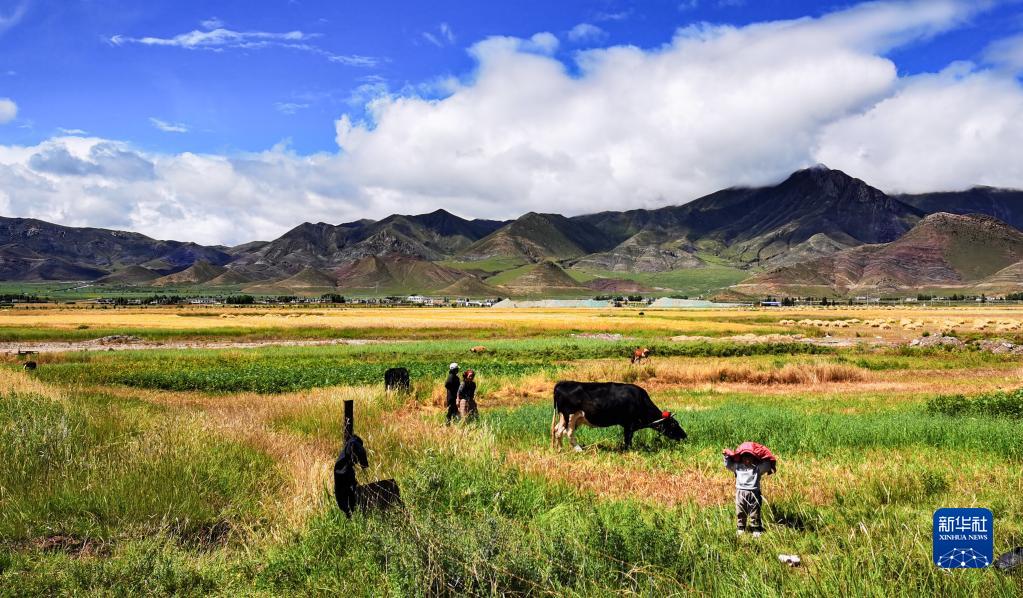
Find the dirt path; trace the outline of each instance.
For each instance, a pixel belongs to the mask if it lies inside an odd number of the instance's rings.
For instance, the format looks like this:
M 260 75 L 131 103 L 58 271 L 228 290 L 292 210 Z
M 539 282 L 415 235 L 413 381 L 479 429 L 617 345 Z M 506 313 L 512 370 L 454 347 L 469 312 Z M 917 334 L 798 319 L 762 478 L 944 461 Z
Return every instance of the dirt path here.
M 292 340 L 239 341 L 171 341 L 167 342 L 147 341 L 138 338 L 106 337 L 105 338 L 83 341 L 0 342 L 0 354 L 15 355 L 29 353 L 58 353 L 82 351 L 117 351 L 167 349 L 247 349 L 273 346 L 288 347 L 315 346 L 358 345 L 408 342 L 397 340 L 346 339 Z

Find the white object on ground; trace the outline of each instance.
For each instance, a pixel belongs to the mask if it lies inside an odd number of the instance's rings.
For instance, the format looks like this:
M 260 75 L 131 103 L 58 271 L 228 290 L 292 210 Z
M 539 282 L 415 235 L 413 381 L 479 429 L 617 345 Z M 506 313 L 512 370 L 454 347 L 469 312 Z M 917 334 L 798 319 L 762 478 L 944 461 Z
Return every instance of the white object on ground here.
M 801 558 L 797 555 L 778 554 L 779 561 L 792 567 L 798 567 L 801 563 Z

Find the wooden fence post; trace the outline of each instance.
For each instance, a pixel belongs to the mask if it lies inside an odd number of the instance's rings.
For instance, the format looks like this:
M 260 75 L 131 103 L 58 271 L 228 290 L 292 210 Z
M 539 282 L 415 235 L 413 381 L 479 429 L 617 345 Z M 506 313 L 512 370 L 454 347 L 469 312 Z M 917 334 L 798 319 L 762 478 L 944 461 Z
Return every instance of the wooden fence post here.
M 344 400 L 344 414 L 343 435 L 343 439 L 346 444 L 350 440 L 354 433 L 354 400 Z

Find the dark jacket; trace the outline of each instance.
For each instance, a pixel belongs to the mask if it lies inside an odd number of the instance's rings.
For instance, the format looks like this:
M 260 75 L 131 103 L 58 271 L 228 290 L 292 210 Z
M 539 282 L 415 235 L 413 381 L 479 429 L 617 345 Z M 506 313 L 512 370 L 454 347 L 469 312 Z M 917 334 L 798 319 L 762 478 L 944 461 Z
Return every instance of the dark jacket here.
M 457 395 L 458 399 L 466 400 L 472 402 L 473 402 L 476 390 L 476 384 L 474 380 L 463 380 L 457 391 Z
M 458 390 L 460 385 L 460 381 L 456 371 L 451 371 L 444 385 L 447 393 L 447 404 L 454 404 L 457 398 Z
M 460 384 L 459 378 L 456 370 L 451 370 L 445 383 L 446 395 L 447 418 L 449 421 L 458 417 L 457 404 L 457 395 Z

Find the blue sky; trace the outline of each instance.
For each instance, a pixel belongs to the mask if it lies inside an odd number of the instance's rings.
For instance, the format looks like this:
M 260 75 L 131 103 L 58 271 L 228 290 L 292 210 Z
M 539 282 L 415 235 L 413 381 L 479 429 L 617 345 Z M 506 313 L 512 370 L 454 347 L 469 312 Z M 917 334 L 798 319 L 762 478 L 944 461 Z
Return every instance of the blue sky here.
M 306 0 L 206 2 L 160 0 L 129 2 L 105 0 L 0 0 L 0 14 L 22 16 L 0 39 L 0 95 L 13 98 L 20 106 L 18 127 L 0 128 L 0 141 L 34 144 L 64 129 L 128 141 L 148 150 L 209 152 L 260 151 L 286 139 L 300 153 L 336 150 L 333 122 L 341 113 L 361 114 L 360 98 L 373 89 L 400 90 L 429 83 L 439 77 L 470 75 L 475 64 L 465 47 L 493 35 L 525 37 L 547 30 L 565 39 L 555 56 L 567 62 L 581 48 L 627 44 L 654 49 L 669 42 L 677 28 L 702 21 L 737 25 L 826 14 L 851 3 L 773 0 L 726 1 L 628 0 L 401 1 L 347 2 Z M 951 61 L 976 59 L 990 41 L 1023 28 L 1018 6 L 1006 4 L 975 16 L 967 26 L 889 52 L 902 74 L 939 70 Z M 336 55 L 366 57 L 355 65 L 330 61 L 325 55 L 279 45 L 249 49 L 220 46 L 216 51 L 134 43 L 111 44 L 113 36 L 171 38 L 180 34 L 221 28 L 237 32 L 302 33 L 309 38 L 300 42 Z M 568 33 L 579 24 L 593 25 L 592 34 L 573 41 Z M 187 132 L 160 130 L 153 119 L 185 128 Z
M 304 221 L 342 222 L 445 208 L 466 217 L 514 218 L 528 211 L 576 213 L 681 204 L 724 187 L 775 183 L 797 169 L 824 162 L 891 193 L 955 190 L 977 185 L 1023 188 L 1023 3 L 1019 0 L 890 0 L 834 2 L 743 0 L 375 1 L 227 1 L 0 0 L 0 213 L 82 226 L 130 229 L 157 237 L 230 244 L 275 237 Z

